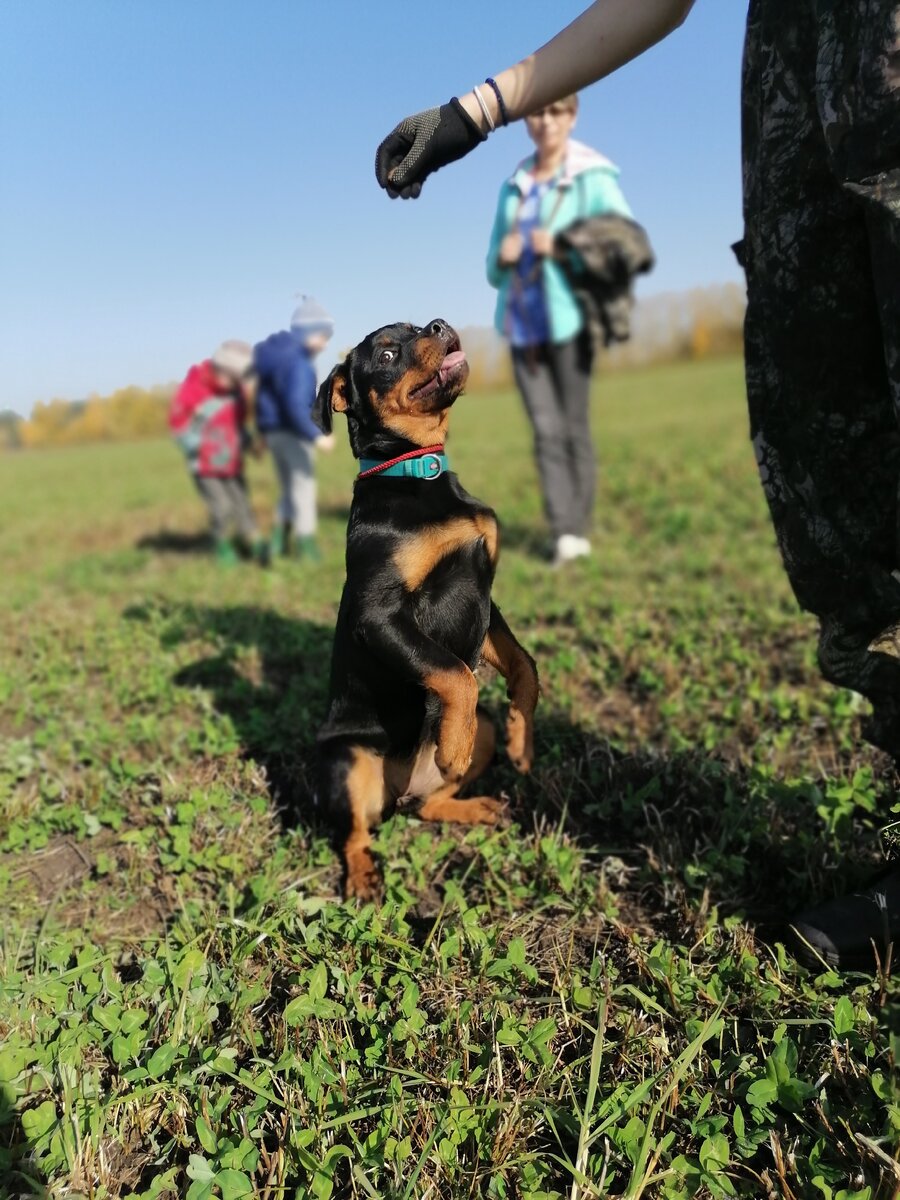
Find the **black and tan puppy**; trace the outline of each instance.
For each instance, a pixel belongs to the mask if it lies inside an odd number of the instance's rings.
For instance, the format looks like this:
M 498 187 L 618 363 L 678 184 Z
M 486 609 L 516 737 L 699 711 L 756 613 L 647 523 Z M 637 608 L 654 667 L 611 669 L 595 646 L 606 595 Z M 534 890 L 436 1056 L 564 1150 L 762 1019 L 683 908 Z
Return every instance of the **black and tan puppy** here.
M 482 772 L 494 754 L 493 724 L 478 707 L 478 686 L 473 671 L 483 659 L 505 676 L 508 690 L 507 749 L 518 770 L 529 771 L 533 752 L 533 715 L 538 696 L 536 666 L 514 637 L 490 597 L 499 548 L 495 512 L 466 493 L 446 464 L 443 450 L 450 407 L 463 389 L 469 370 L 455 331 L 438 319 L 421 328 L 408 324 L 388 325 L 367 336 L 324 381 L 317 399 L 319 425 L 330 432 L 333 411 L 346 415 L 353 454 L 361 460 L 348 527 L 346 575 L 334 642 L 328 716 L 320 734 L 320 797 L 330 814 L 344 862 L 346 895 L 369 899 L 378 893 L 381 881 L 371 851 L 370 831 L 401 802 L 425 820 L 494 824 L 502 803 L 487 796 L 458 800 L 457 792 Z

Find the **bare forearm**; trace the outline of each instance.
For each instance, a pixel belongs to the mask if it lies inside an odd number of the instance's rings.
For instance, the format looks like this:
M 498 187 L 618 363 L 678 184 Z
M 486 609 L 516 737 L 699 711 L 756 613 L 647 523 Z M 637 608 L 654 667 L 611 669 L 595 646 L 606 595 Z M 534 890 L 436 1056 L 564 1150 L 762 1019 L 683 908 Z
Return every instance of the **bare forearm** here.
M 375 173 L 379 184 L 391 197 L 416 198 L 425 180 L 434 172 L 463 157 L 480 145 L 488 132 L 501 122 L 501 95 L 508 119 L 523 117 L 606 76 L 666 36 L 684 20 L 695 0 L 596 0 L 585 12 L 537 52 L 496 76 L 500 96 L 486 81 L 485 88 L 405 118 L 380 144 L 376 153 Z
M 596 0 L 579 17 L 533 54 L 495 76 L 511 120 L 519 118 L 601 79 L 661 40 L 683 23 L 695 0 Z M 461 97 L 463 108 L 483 127 L 485 118 L 473 92 Z M 499 106 L 491 88 L 481 88 L 495 121 L 499 120 Z

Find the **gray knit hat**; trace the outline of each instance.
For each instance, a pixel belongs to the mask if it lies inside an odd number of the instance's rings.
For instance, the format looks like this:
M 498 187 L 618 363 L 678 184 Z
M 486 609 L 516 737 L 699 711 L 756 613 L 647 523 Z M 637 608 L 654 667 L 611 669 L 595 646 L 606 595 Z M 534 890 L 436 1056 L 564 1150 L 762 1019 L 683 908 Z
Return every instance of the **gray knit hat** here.
M 299 334 L 304 335 L 315 333 L 325 333 L 330 339 L 334 329 L 334 322 L 327 310 L 312 297 L 303 295 L 300 303 L 295 309 L 291 319 L 291 329 Z
M 249 343 L 235 339 L 229 339 L 222 343 L 215 351 L 211 358 L 211 362 L 216 369 L 237 379 L 245 375 L 252 365 L 253 361 L 253 350 Z

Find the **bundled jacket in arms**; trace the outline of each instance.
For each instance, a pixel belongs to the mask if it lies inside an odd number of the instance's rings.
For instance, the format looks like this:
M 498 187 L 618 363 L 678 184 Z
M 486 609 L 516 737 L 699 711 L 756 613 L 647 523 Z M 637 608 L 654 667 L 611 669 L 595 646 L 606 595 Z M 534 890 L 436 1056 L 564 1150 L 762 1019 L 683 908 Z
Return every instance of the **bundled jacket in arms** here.
M 581 307 L 596 347 L 629 340 L 631 331 L 632 289 L 635 276 L 652 270 L 655 259 L 646 231 L 634 220 L 618 215 L 604 215 L 579 220 L 557 234 L 554 240 L 554 257 L 562 269 Z

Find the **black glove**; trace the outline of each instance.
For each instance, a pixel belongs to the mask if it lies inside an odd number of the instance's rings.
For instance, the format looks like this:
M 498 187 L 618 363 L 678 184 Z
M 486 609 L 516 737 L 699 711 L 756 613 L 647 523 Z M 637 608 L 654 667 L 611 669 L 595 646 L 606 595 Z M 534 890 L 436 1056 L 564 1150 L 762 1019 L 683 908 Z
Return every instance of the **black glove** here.
M 487 137 L 463 108 L 455 96 L 449 103 L 419 113 L 400 122 L 389 136 L 377 148 L 375 169 L 378 182 L 392 198 L 417 198 L 423 184 L 428 175 L 446 165 L 463 157 Z

